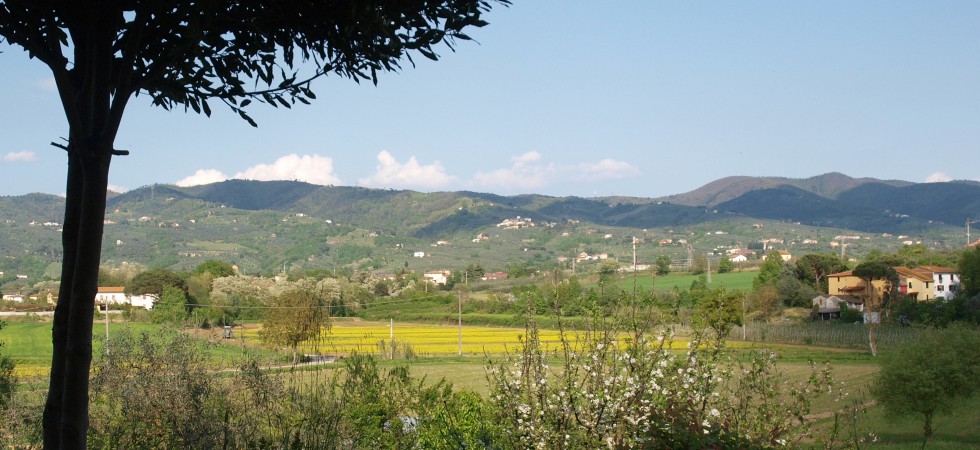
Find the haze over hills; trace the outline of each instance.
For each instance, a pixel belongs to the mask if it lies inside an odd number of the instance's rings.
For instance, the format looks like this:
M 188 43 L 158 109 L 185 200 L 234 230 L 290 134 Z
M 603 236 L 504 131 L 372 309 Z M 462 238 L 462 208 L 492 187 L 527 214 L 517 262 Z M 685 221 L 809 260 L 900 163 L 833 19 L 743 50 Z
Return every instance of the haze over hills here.
M 153 266 L 176 266 L 194 258 L 213 257 L 248 262 L 254 270 L 266 270 L 294 260 L 316 267 L 355 263 L 381 268 L 407 251 L 393 249 L 424 248 L 436 240 L 467 242 L 477 234 L 498 231 L 497 224 L 517 216 L 535 221 L 537 229 L 510 236 L 495 249 L 481 244 L 460 254 L 487 259 L 489 250 L 500 266 L 532 249 L 545 260 L 582 251 L 620 248 L 631 234 L 655 240 L 683 235 L 698 248 L 751 242 L 780 234 L 788 242 L 809 240 L 823 228 L 822 247 L 813 247 L 806 251 L 831 251 L 828 238 L 850 230 L 874 234 L 929 236 L 930 245 L 961 246 L 958 229 L 967 218 L 980 216 L 980 182 L 915 183 L 858 178 L 832 173 L 806 179 L 731 177 L 713 182 L 689 193 L 662 198 L 589 198 L 534 195 L 507 196 L 463 191 L 427 193 L 339 186 L 322 186 L 293 181 L 258 181 L 232 180 L 195 187 L 152 185 L 109 197 L 103 259 L 114 261 L 134 261 Z M 0 271 L 13 262 L 31 265 L 33 272 L 53 271 L 50 265 L 60 260 L 60 225 L 65 199 L 41 193 L 15 197 L 0 197 L 0 212 L 5 220 L 0 226 Z M 445 253 L 444 265 L 461 255 Z M 603 241 L 606 233 L 617 237 Z M 709 240 L 704 234 L 720 234 Z

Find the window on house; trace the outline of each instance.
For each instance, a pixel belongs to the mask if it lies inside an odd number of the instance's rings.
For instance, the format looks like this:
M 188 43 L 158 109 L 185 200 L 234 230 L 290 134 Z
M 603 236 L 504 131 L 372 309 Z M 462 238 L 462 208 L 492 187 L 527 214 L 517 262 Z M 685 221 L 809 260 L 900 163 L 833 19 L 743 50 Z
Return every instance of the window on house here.
M 942 285 L 937 285 L 936 290 L 940 292 L 943 292 L 944 290 L 944 286 Z
M 912 289 L 913 287 L 913 286 L 912 282 L 908 282 L 908 289 Z
M 943 274 L 939 274 L 938 276 L 938 280 L 941 284 L 943 281 Z
M 954 292 L 957 290 L 957 285 L 954 284 L 949 286 L 949 291 Z

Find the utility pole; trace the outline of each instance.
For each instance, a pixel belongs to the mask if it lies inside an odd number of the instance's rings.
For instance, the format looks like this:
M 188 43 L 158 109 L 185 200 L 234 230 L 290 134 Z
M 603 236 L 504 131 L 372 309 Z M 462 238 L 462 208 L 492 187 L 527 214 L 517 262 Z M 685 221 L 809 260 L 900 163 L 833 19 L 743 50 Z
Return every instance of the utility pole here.
M 462 309 L 462 290 L 458 290 L 458 352 L 458 356 L 462 356 L 462 319 L 461 315 Z
M 109 352 L 109 311 L 108 300 L 105 300 L 104 304 L 105 308 L 105 312 L 106 342 L 106 354 L 110 353 Z
M 966 235 L 967 240 L 966 245 L 968 246 L 972 243 L 971 238 L 971 224 L 977 223 L 980 222 L 980 219 L 974 220 L 972 220 L 968 218 L 966 221 L 967 234 Z

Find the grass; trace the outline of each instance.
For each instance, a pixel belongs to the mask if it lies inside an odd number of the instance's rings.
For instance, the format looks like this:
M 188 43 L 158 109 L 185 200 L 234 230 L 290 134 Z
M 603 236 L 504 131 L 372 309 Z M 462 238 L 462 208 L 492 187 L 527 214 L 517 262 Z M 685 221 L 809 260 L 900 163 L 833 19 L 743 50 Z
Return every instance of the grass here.
M 400 323 L 395 322 L 395 339 L 412 344 L 422 358 L 378 361 L 384 367 L 407 366 L 414 377 L 424 377 L 429 384 L 445 378 L 459 390 L 467 390 L 486 395 L 488 391 L 485 373 L 487 353 L 498 354 L 490 357 L 498 361 L 503 351 L 517 351 L 524 328 L 464 327 L 464 357 L 456 356 L 458 334 L 454 326 Z M 741 361 L 747 360 L 749 353 L 764 348 L 775 351 L 781 356 L 777 366 L 783 373 L 787 382 L 802 381 L 810 374 L 810 361 L 830 362 L 835 379 L 850 393 L 846 402 L 835 402 L 829 398 L 815 401 L 813 413 L 825 413 L 843 409 L 853 403 L 866 403 L 871 399 L 867 389 L 878 370 L 877 362 L 865 350 L 798 344 L 731 340 L 729 344 Z M 17 364 L 18 377 L 37 377 L 46 375 L 50 359 L 50 322 L 10 321 L 0 333 L 4 353 L 11 356 Z M 950 414 L 938 417 L 935 422 L 935 435 L 927 447 L 936 449 L 980 448 L 980 396 L 973 396 Z M 875 447 L 889 449 L 919 448 L 921 444 L 921 421 L 886 417 L 882 408 L 870 406 L 858 416 L 857 435 L 864 435 L 873 431 L 880 441 Z M 388 323 L 340 318 L 320 347 L 323 351 L 378 353 L 377 341 L 389 339 Z M 236 340 L 217 339 L 217 330 L 191 332 L 203 342 L 215 342 L 219 345 L 201 345 L 221 366 L 228 367 L 242 360 L 245 353 L 285 361 L 285 356 L 256 346 L 259 342 L 256 325 L 243 330 L 236 329 Z M 283 380 L 322 380 L 344 366 L 337 364 L 318 368 L 306 368 L 292 375 L 283 374 Z M 153 332 L 161 326 L 153 324 L 112 322 L 110 334 L 126 329 L 136 332 Z M 828 436 L 834 425 L 832 417 L 815 421 L 817 436 Z M 557 343 L 557 332 L 543 329 L 540 335 L 553 346 Z M 675 344 L 679 351 L 686 347 L 686 341 L 678 340 Z M 101 350 L 101 339 L 95 339 L 96 353 Z M 96 334 L 105 329 L 96 323 Z
M 671 274 L 660 276 L 656 276 L 650 273 L 638 273 L 636 279 L 636 286 L 638 291 L 650 291 L 651 287 L 658 291 L 667 291 L 676 289 L 689 289 L 692 282 L 699 279 L 700 275 L 682 274 Z M 746 291 L 751 290 L 753 281 L 759 272 L 751 271 L 743 271 L 741 272 L 732 272 L 720 274 L 712 273 L 709 287 L 718 287 L 723 286 L 729 289 Z M 623 275 L 615 281 L 617 287 L 626 291 L 631 292 L 633 288 L 633 278 L 631 274 Z
M 4 342 L 3 353 L 11 357 L 15 364 L 15 374 L 18 378 L 27 379 L 46 377 L 49 373 L 52 355 L 51 334 L 51 321 L 28 321 L 8 320 L 6 325 L 0 332 L 0 342 Z M 214 333 L 196 332 L 202 351 L 208 352 L 217 367 L 230 367 L 244 360 L 246 353 L 263 361 L 283 360 L 281 356 L 274 352 L 265 349 L 242 345 L 242 341 L 226 342 L 222 345 L 206 345 L 220 341 L 216 329 Z M 149 323 L 112 321 L 109 328 L 110 338 L 125 330 L 135 333 L 154 333 L 160 329 L 161 325 Z M 104 322 L 95 322 L 94 326 L 93 353 L 97 358 L 102 351 L 105 338 Z

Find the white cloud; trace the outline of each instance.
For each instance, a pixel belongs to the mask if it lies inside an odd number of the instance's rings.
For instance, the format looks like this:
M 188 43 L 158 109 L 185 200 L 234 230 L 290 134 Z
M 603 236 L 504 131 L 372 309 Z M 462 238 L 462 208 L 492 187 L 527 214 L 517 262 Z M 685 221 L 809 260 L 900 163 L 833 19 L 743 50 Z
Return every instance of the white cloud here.
M 108 190 L 113 192 L 120 193 L 124 193 L 128 191 L 130 189 L 121 186 L 110 184 L 107 187 Z
M 455 182 L 457 177 L 447 174 L 441 163 L 437 161 L 431 164 L 421 165 L 413 155 L 404 163 L 400 163 L 387 151 L 381 151 L 377 157 L 378 162 L 375 173 L 370 177 L 358 180 L 358 185 L 369 187 L 385 188 L 389 187 L 396 188 L 436 189 L 443 188 Z
M 2 156 L 2 162 L 8 162 L 12 163 L 19 162 L 31 162 L 36 160 L 36 156 L 34 152 L 28 151 L 20 151 L 16 152 L 9 152 Z
M 640 170 L 628 163 L 611 159 L 604 159 L 594 163 L 581 163 L 576 166 L 576 169 L 584 179 L 595 181 L 597 180 L 616 179 L 621 179 L 640 175 Z
M 927 183 L 946 182 L 952 181 L 953 179 L 942 172 L 935 172 L 927 177 L 926 180 Z
M 201 185 L 224 181 L 228 179 L 228 176 L 215 169 L 199 169 L 192 175 L 180 180 L 175 183 L 178 186 L 185 187 Z
M 341 180 L 333 173 L 333 163 L 332 158 L 316 155 L 304 155 L 290 154 L 277 159 L 274 163 L 256 165 L 236 174 L 233 178 L 256 180 L 294 180 L 321 185 L 341 184 Z
M 536 151 L 532 151 L 511 158 L 512 163 L 510 167 L 487 172 L 479 172 L 474 175 L 474 183 L 482 187 L 493 188 L 499 188 L 512 191 L 537 189 L 553 183 L 564 182 L 598 181 L 612 179 L 620 179 L 640 175 L 640 170 L 628 163 L 611 159 L 567 165 L 561 165 L 543 162 L 543 155 Z
M 536 189 L 551 183 L 559 173 L 559 169 L 552 163 L 545 164 L 538 162 L 543 158 L 539 152 L 532 151 L 512 158 L 512 165 L 508 168 L 500 169 L 490 172 L 477 172 L 474 176 L 475 183 L 483 187 L 500 188 L 507 190 L 519 190 Z

